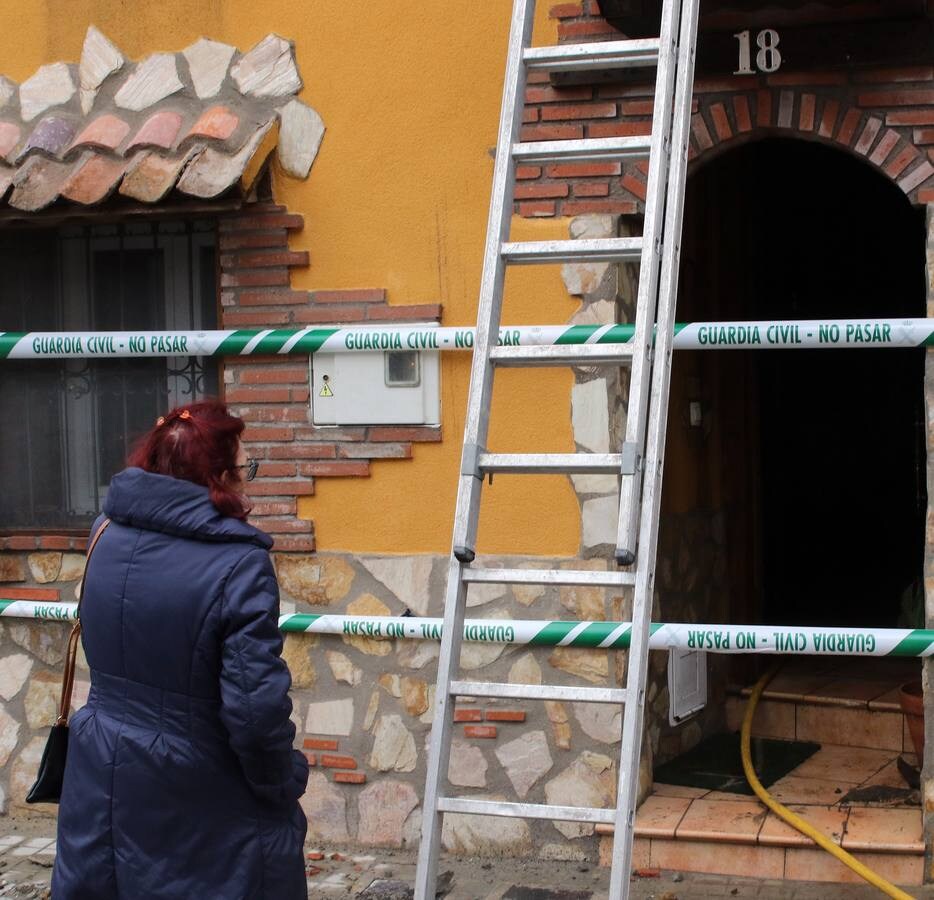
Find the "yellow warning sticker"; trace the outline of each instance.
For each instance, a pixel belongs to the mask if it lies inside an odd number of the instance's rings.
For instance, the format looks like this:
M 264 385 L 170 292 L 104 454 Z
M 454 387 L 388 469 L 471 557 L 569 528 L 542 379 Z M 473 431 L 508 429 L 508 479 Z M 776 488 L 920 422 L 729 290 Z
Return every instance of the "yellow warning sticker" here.
M 320 397 L 333 397 L 334 395 L 328 383 L 324 382 L 323 386 L 319 394 Z

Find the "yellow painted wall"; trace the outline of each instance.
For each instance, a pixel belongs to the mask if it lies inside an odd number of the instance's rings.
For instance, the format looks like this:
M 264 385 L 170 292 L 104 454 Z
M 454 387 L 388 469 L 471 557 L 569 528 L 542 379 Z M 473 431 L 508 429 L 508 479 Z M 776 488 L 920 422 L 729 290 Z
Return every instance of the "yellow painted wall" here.
M 94 23 L 133 60 L 163 50 L 179 51 L 202 35 L 247 49 L 272 30 L 294 41 L 305 86 L 301 96 L 322 115 L 328 130 L 309 179 L 303 183 L 274 172 L 275 199 L 305 216 L 305 230 L 292 238 L 293 248 L 310 250 L 311 267 L 292 276 L 295 288 L 386 287 L 390 304 L 443 302 L 445 325 L 473 324 L 481 265 L 511 4 L 510 0 L 166 0 L 155 3 L 136 0 L 0 0 L 9 27 L 0 30 L 0 71 L 21 82 L 45 62 L 79 59 L 86 26 Z M 446 552 L 449 546 L 469 371 L 469 354 L 445 354 L 442 369 L 443 443 L 415 445 L 413 461 L 374 462 L 369 479 L 318 479 L 316 496 L 300 502 L 300 516 L 314 519 L 319 549 L 370 552 Z M 531 479 L 505 476 L 484 491 L 479 550 L 573 556 L 579 544 L 579 507 L 568 480 L 561 477 Z M 489 449 L 571 451 L 570 372 L 543 370 L 498 375 Z M 513 270 L 507 281 L 505 324 L 565 322 L 578 305 L 563 288 L 558 267 Z M 513 238 L 567 238 L 566 220 L 514 222 Z M 539 0 L 535 41 L 554 44 L 557 25 L 547 17 L 550 0 Z

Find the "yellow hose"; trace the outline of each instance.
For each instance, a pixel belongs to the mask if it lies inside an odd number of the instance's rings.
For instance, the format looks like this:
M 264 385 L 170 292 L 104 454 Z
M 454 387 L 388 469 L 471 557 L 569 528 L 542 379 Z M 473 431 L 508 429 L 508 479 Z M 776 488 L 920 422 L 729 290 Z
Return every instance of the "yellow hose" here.
M 756 775 L 750 752 L 750 742 L 752 721 L 756 707 L 766 686 L 776 673 L 777 668 L 773 668 L 757 682 L 751 693 L 743 719 L 741 733 L 741 755 L 744 772 L 750 785 L 761 802 L 793 827 L 810 838 L 817 844 L 864 879 L 890 897 L 900 900 L 914 900 L 911 896 L 889 882 L 860 862 L 803 819 L 774 799 L 764 788 Z

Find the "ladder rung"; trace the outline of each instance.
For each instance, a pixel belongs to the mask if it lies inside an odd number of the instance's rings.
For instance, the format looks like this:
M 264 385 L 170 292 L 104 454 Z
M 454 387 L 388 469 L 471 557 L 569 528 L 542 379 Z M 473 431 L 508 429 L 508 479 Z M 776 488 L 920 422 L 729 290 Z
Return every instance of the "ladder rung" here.
M 478 469 L 484 474 L 501 473 L 571 474 L 576 473 L 620 474 L 622 465 L 622 454 L 580 453 L 553 454 L 547 453 L 511 454 L 481 453 L 478 460 Z
M 541 164 L 553 162 L 574 162 L 615 161 L 630 159 L 644 159 L 649 156 L 651 140 L 649 136 L 632 136 L 627 137 L 518 143 L 513 145 L 513 156 L 516 161 L 527 164 Z
M 504 243 L 501 248 L 501 254 L 506 261 L 513 264 L 538 264 L 613 261 L 640 261 L 643 242 L 641 236 L 632 238 L 615 238 Z
M 450 695 L 455 696 L 508 698 L 512 699 L 573 701 L 598 703 L 621 704 L 627 702 L 627 693 L 626 689 L 546 685 L 454 681 L 450 683 Z
M 529 70 L 565 71 L 577 71 L 589 69 L 629 68 L 657 65 L 660 42 L 658 38 L 611 41 L 528 48 L 523 51 L 523 59 Z
M 592 823 L 614 823 L 616 810 L 610 809 L 529 804 L 460 798 L 440 797 L 438 801 L 438 811 L 448 813 L 473 814 L 506 817 L 543 819 Z
M 490 360 L 499 367 L 568 366 L 580 365 L 585 366 L 603 365 L 618 366 L 628 363 L 633 356 L 633 343 L 608 343 L 602 344 L 535 346 L 497 346 L 490 349 Z
M 462 580 L 467 583 L 523 584 L 550 585 L 577 585 L 599 587 L 615 587 L 634 584 L 636 575 L 632 572 L 617 571 L 544 569 L 503 569 L 466 567 L 462 571 Z

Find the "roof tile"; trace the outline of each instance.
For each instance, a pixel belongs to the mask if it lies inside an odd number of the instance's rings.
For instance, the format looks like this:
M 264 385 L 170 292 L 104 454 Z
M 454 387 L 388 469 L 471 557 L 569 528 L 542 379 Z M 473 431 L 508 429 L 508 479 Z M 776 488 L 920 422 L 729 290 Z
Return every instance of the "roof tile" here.
M 86 156 L 81 157 L 76 163 L 68 163 L 38 155 L 32 155 L 18 168 L 14 180 L 14 189 L 9 199 L 9 205 L 24 211 L 33 212 L 43 209 L 58 199 L 62 185 L 66 182 L 72 171 L 84 163 Z
M 0 74 L 0 204 L 28 212 L 41 210 L 61 199 L 85 205 L 101 203 L 118 190 L 123 197 L 154 204 L 176 189 L 195 198 L 213 198 L 235 189 L 247 198 L 277 145 L 285 172 L 305 178 L 323 135 L 323 124 L 315 112 L 293 98 L 302 85 L 292 42 L 270 33 L 244 55 L 232 46 L 202 38 L 178 53 L 156 53 L 133 63 L 94 26 L 88 27 L 79 64 L 56 62 L 41 66 L 19 86 Z
M 273 125 L 273 120 L 269 120 L 257 128 L 240 151 L 232 155 L 208 147 L 190 164 L 180 178 L 177 187 L 182 192 L 205 199 L 217 197 L 233 185 L 238 180 Z
M 0 157 L 5 157 L 9 155 L 14 148 L 18 145 L 21 135 L 21 130 L 19 126 L 13 123 L 0 121 Z
M 122 119 L 112 114 L 104 114 L 95 119 L 85 127 L 72 143 L 67 152 L 71 153 L 75 148 L 82 146 L 96 147 L 105 150 L 115 151 L 126 137 L 130 130 L 130 125 Z
M 230 137 L 236 129 L 240 121 L 238 116 L 231 112 L 227 106 L 213 106 L 204 111 L 186 135 L 186 139 L 193 137 L 211 138 L 223 141 Z
M 139 147 L 154 147 L 164 149 L 170 149 L 174 143 L 182 124 L 182 118 L 179 113 L 168 110 L 164 110 L 153 114 L 145 121 L 131 140 L 127 148 L 127 153 Z
M 11 185 L 16 172 L 16 168 L 4 165 L 0 165 L 0 200 L 2 200 Z
M 204 149 L 202 145 L 195 145 L 184 152 L 170 156 L 163 156 L 151 151 L 145 151 L 137 155 L 118 189 L 120 194 L 145 203 L 154 203 L 160 200 L 172 189 L 185 166 Z
M 86 205 L 91 205 L 102 201 L 114 191 L 127 166 L 127 162 L 123 159 L 104 156 L 91 153 L 86 162 L 74 171 L 61 189 L 61 195 L 76 202 Z
M 22 159 L 33 151 L 38 151 L 54 157 L 60 157 L 65 149 L 69 146 L 75 134 L 76 127 L 74 122 L 59 116 L 47 116 L 40 121 L 31 132 L 23 148 L 18 155 L 18 160 Z

